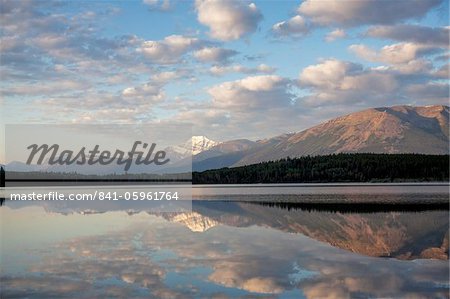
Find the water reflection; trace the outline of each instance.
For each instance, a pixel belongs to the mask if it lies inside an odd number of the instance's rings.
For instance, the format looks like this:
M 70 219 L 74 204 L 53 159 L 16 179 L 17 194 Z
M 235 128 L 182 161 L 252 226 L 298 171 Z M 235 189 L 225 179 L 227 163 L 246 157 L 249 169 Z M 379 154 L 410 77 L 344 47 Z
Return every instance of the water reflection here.
M 295 206 L 260 204 L 244 202 L 203 202 L 194 202 L 192 213 L 153 213 L 125 208 L 98 214 L 94 211 L 83 214 L 79 208 L 54 205 L 19 208 L 9 201 L 2 209 L 2 298 L 21 297 L 44 298 L 60 297 L 89 298 L 118 297 L 123 298 L 273 298 L 362 298 L 373 297 L 418 298 L 446 298 L 448 294 L 448 210 L 363 213 L 344 213 L 335 210 L 308 211 Z
M 449 243 L 449 215 L 448 210 L 431 210 L 430 206 L 423 207 L 415 205 L 405 207 L 404 212 L 396 208 L 392 213 L 388 208 L 381 205 L 374 210 L 369 206 L 365 205 L 361 207 L 345 208 L 341 205 L 318 205 L 313 208 L 308 205 L 284 203 L 232 203 L 222 204 L 215 202 L 198 202 L 194 208 L 197 213 L 208 219 L 207 223 L 220 223 L 238 227 L 255 225 L 273 228 L 285 232 L 302 234 L 319 241 L 325 242 L 333 246 L 353 252 L 370 256 L 391 257 L 402 259 L 432 258 L 437 259 L 448 259 Z M 359 212 L 351 212 L 352 209 Z

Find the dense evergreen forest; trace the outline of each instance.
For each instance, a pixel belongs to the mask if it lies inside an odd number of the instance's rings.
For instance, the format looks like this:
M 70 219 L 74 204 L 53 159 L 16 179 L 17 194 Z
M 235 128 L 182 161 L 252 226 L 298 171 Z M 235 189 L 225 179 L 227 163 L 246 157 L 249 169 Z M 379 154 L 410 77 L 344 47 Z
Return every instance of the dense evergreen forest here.
M 289 158 L 271 162 L 265 162 L 257 164 L 232 168 L 225 168 L 200 172 L 194 172 L 192 178 L 194 184 L 236 184 L 259 183 L 297 183 L 352 182 L 390 182 L 413 181 L 449 181 L 449 155 L 396 154 L 334 154 L 322 156 L 307 156 L 293 159 Z

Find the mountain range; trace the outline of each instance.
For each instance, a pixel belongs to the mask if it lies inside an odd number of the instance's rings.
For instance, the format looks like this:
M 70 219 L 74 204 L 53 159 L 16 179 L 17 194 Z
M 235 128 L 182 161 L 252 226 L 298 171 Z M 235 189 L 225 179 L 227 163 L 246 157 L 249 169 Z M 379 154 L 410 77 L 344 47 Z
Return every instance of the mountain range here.
M 402 153 L 449 154 L 449 107 L 441 105 L 419 107 L 409 106 L 401 106 L 373 108 L 335 118 L 313 127 L 296 133 L 285 134 L 266 139 L 255 141 L 245 139 L 233 140 L 220 143 L 192 157 L 193 170 L 198 171 L 215 168 L 240 166 L 281 159 L 288 157 L 296 157 L 308 155 L 321 155 L 346 152 L 347 153 Z

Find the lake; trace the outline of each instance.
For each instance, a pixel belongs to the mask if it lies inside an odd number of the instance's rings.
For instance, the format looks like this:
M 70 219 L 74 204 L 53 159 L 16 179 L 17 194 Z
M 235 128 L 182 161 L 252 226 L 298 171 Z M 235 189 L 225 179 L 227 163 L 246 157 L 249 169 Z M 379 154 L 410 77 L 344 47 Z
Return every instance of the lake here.
M 135 205 L 131 202 L 98 210 L 75 203 L 42 202 L 25 204 L 6 200 L 1 208 L 1 298 L 208 298 L 449 298 L 449 234 L 448 185 L 430 184 L 326 184 L 311 185 L 194 186 L 192 190 L 192 211 L 163 213 L 146 209 L 144 205 Z

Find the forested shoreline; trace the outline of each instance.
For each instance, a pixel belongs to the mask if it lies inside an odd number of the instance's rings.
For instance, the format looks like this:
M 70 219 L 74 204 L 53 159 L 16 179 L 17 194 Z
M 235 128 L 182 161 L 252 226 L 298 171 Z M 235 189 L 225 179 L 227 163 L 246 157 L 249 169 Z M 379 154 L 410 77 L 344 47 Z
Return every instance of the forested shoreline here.
M 125 174 L 89 175 L 72 172 L 63 173 L 53 172 L 23 172 L 7 171 L 8 175 L 5 181 L 32 182 L 71 182 L 75 183 L 92 182 L 107 182 L 111 184 L 115 182 L 132 183 L 170 182 L 174 183 L 191 182 L 192 174 L 192 184 L 246 184 L 269 183 L 322 183 L 345 182 L 428 182 L 432 181 L 443 182 L 449 182 L 449 155 L 399 154 L 356 154 L 336 154 L 320 156 L 307 156 L 295 158 L 290 158 L 238 167 L 214 169 L 201 172 L 166 174 Z M 4 187 L 5 175 L 2 166 L 1 182 Z
M 238 167 L 217 169 L 200 172 L 193 172 L 192 179 L 194 184 L 240 184 L 263 183 L 317 183 L 340 182 L 389 182 L 422 181 L 449 181 L 449 155 L 398 154 L 366 154 L 357 153 L 353 154 L 336 154 L 320 156 L 308 156 L 296 158 L 290 158 Z

